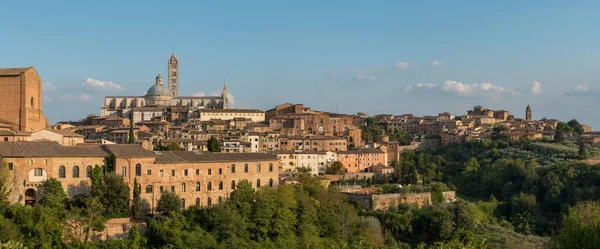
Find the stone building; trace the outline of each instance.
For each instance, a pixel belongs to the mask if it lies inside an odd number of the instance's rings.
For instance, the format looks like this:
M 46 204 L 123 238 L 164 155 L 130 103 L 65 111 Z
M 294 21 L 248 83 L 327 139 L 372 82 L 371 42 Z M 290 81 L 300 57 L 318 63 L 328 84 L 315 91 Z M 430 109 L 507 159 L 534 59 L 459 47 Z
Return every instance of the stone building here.
M 50 127 L 42 111 L 42 81 L 36 70 L 32 67 L 26 68 L 0 68 L 0 104 L 0 123 L 12 130 L 31 132 L 40 130 Z
M 379 165 L 383 166 L 387 165 L 387 154 L 383 151 L 379 149 L 369 148 L 365 148 L 361 149 L 351 150 L 337 152 L 337 161 L 339 161 L 343 164 L 345 169 L 347 173 L 362 172 L 366 172 L 369 167 Z
M 311 171 L 311 175 L 321 175 L 326 173 L 326 169 L 329 164 L 333 163 L 336 159 L 336 153 L 330 151 L 326 152 L 308 151 L 277 151 L 275 152 L 279 160 L 280 173 L 285 174 L 293 174 L 298 172 L 298 168 L 309 168 Z
M 105 157 L 110 154 L 116 155 L 115 173 L 122 176 L 132 190 L 135 178 L 141 186 L 143 210 L 148 213 L 153 212 L 162 191 L 174 191 L 180 196 L 184 207 L 196 205 L 205 206 L 217 203 L 227 198 L 240 181 L 248 180 L 255 188 L 278 185 L 278 159 L 271 154 L 261 153 L 227 154 L 198 153 L 185 151 L 171 152 L 153 152 L 145 150 L 139 145 L 120 144 L 62 146 L 54 142 L 0 142 L 0 159 L 6 162 L 10 171 L 11 192 L 10 203 L 34 204 L 38 199 L 40 186 L 49 178 L 55 178 L 60 181 L 70 198 L 80 195 L 88 195 L 90 191 L 90 179 L 92 170 L 95 165 L 103 166 L 107 165 Z
M 119 116 L 125 118 L 133 117 L 134 122 L 147 121 L 156 116 L 167 116 L 170 121 L 173 113 L 180 115 L 184 112 L 186 114 L 198 109 L 229 109 L 229 102 L 226 82 L 225 82 L 220 96 L 179 96 L 179 61 L 177 56 L 173 53 L 169 59 L 168 68 L 168 85 L 163 84 L 163 78 L 159 72 L 155 79 L 155 83 L 148 90 L 145 96 L 105 96 L 104 105 L 101 109 L 101 116 Z

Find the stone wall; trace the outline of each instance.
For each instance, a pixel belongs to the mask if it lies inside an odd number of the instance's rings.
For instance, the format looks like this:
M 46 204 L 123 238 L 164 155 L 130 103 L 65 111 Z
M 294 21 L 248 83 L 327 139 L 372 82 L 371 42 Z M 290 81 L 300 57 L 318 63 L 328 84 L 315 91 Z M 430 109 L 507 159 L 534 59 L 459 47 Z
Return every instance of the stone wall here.
M 428 205 L 432 202 L 430 192 L 426 192 L 422 193 L 407 193 L 385 194 L 372 194 L 350 193 L 345 193 L 348 198 L 359 203 L 364 210 L 374 210 L 379 211 L 388 210 L 393 207 L 395 208 L 404 203 L 411 205 L 415 205 L 419 208 Z M 443 192 L 444 202 L 452 202 L 456 200 L 456 196 L 455 191 L 447 191 Z

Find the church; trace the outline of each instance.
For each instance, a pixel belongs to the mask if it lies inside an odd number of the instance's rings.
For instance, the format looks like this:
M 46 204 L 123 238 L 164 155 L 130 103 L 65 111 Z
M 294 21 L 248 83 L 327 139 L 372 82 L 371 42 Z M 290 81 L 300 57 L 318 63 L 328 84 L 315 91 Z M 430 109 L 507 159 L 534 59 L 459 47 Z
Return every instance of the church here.
M 179 116 L 186 116 L 191 115 L 194 111 L 202 109 L 228 109 L 228 102 L 226 82 L 224 82 L 223 88 L 220 96 L 179 96 L 179 60 L 174 51 L 168 61 L 168 81 L 166 86 L 163 82 L 163 78 L 159 72 L 155 79 L 155 83 L 149 88 L 145 96 L 105 96 L 104 105 L 101 109 L 101 116 L 119 116 L 125 118 L 129 118 L 133 117 L 133 122 L 149 121 L 156 116 L 165 117 L 170 120 L 173 113 L 177 112 Z

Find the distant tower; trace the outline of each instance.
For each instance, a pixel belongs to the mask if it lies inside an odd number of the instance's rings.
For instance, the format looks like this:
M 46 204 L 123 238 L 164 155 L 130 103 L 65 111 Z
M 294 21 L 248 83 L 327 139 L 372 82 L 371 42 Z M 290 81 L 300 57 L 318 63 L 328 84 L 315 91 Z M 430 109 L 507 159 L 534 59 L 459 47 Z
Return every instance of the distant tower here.
M 530 106 L 528 105 L 526 109 L 526 119 L 527 121 L 531 121 L 532 119 L 532 110 Z
M 171 57 L 169 58 L 168 65 L 168 87 L 170 92 L 173 97 L 178 97 L 179 91 L 179 82 L 178 78 L 179 74 L 178 59 L 173 50 Z
M 228 104 L 229 104 L 227 88 L 226 84 L 226 80 L 224 80 L 224 83 L 222 91 L 222 99 L 223 103 L 222 108 L 224 109 L 228 109 Z

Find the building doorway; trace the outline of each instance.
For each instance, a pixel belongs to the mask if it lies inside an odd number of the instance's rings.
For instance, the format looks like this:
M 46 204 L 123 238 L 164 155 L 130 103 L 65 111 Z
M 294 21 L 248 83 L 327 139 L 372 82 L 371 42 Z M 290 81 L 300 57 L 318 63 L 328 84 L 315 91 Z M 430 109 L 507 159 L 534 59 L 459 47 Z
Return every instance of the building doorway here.
M 32 189 L 27 189 L 25 192 L 25 205 L 35 205 L 37 199 L 36 194 L 36 190 Z

